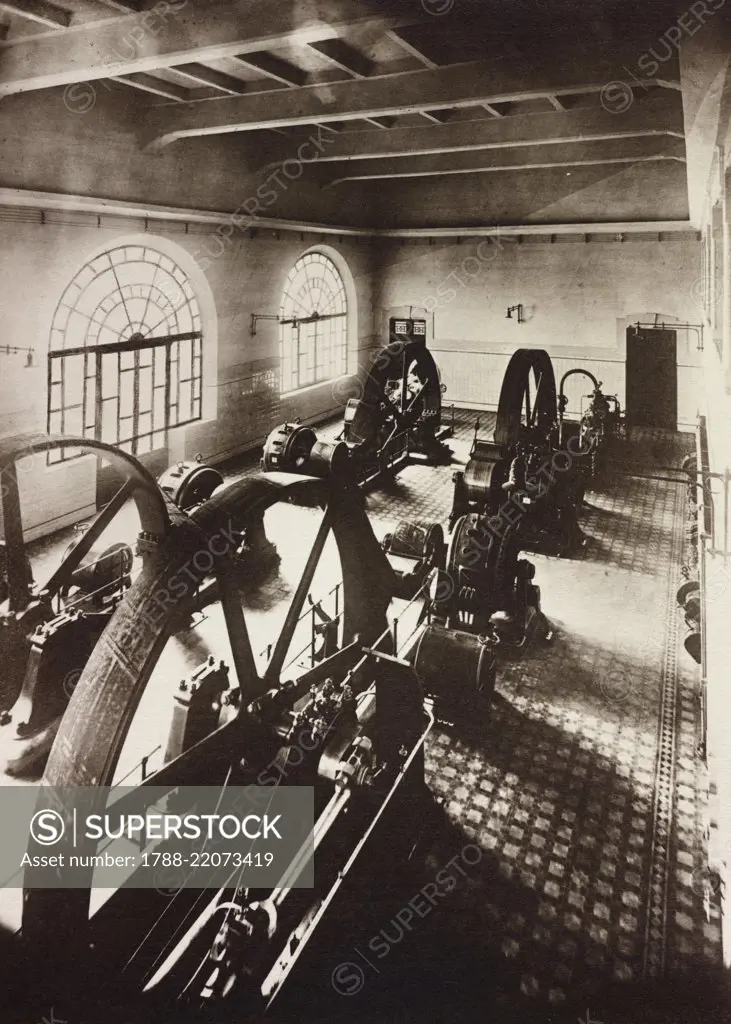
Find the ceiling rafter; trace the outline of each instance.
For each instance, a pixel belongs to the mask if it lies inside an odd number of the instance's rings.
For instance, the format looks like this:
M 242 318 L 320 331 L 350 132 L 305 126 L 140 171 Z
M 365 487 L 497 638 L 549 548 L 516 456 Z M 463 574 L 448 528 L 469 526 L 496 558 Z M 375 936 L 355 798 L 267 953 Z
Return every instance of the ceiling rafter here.
M 97 2 L 111 9 L 121 13 L 139 13 L 142 8 L 142 4 L 141 0 L 97 0 Z
M 239 81 L 235 78 L 201 64 L 192 63 L 183 65 L 178 65 L 170 69 L 177 75 L 184 77 L 197 86 L 210 88 L 231 95 L 239 95 L 243 94 L 245 87 L 244 83 Z
M 404 37 L 403 33 L 395 29 L 391 29 L 385 34 L 413 57 L 421 62 L 426 68 L 436 69 L 439 65 L 426 55 L 418 48 Z
M 236 61 L 273 79 L 289 87 L 299 87 L 305 85 L 308 79 L 308 73 L 290 62 L 264 51 L 247 54 L 246 56 L 239 55 L 235 57 Z
M 364 15 L 364 5 L 356 0 L 329 0 L 327 19 L 323 18 L 320 0 L 285 0 L 264 4 L 259 0 L 210 0 L 205 5 L 195 6 L 189 3 L 182 8 L 163 11 L 161 4 L 141 13 L 96 21 L 66 34 L 44 34 L 20 40 L 4 48 L 0 71 L 0 96 L 141 72 L 148 73 L 182 64 L 201 63 L 233 56 L 258 55 L 294 41 L 299 45 L 331 39 L 348 27 L 375 27 L 384 30 L 402 23 L 404 19 L 391 15 Z M 272 72 L 283 70 L 272 65 Z
M 357 78 L 365 78 L 370 76 L 375 68 L 374 62 L 343 40 L 339 38 L 334 38 L 308 44 L 311 48 L 335 66 Z
M 180 103 L 189 100 L 188 90 L 148 74 L 139 73 L 134 75 L 115 77 L 114 81 L 141 91 Z
M 70 24 L 72 16 L 68 11 L 46 0 L 24 0 L 20 3 L 0 2 L 0 12 L 16 17 L 24 19 L 51 29 L 67 28 Z
M 358 80 L 350 80 L 321 85 L 310 85 L 294 90 L 280 90 L 229 98 L 223 103 L 210 103 L 152 113 L 145 128 L 145 135 L 158 146 L 188 136 L 255 130 L 290 125 L 355 120 L 425 111 L 442 111 L 452 107 L 465 108 L 498 103 L 580 92 L 601 92 L 607 81 L 622 81 L 629 76 L 618 53 L 615 60 L 603 60 L 576 47 L 569 47 L 561 53 L 554 50 L 541 66 L 534 60 L 514 61 L 496 68 L 495 62 L 476 62 Z M 679 87 L 669 68 L 664 79 L 654 79 L 655 85 L 674 89 Z
M 685 163 L 685 157 L 677 155 L 659 153 L 636 156 L 610 156 L 570 160 L 542 161 L 489 165 L 478 165 L 468 168 L 451 168 L 436 170 L 418 170 L 355 175 L 345 175 L 328 181 L 323 187 L 332 188 L 340 184 L 351 182 L 376 181 L 435 177 L 492 173 L 561 169 L 590 166 L 599 166 L 626 165 L 642 163 L 667 162 Z
M 561 115 L 548 113 L 544 116 L 520 115 L 493 121 L 465 122 L 457 121 L 443 125 L 392 128 L 388 134 L 345 133 L 316 157 L 318 163 L 424 156 L 440 154 L 509 149 L 524 146 L 554 146 L 578 142 L 617 141 L 629 138 L 661 136 L 682 139 L 684 134 L 682 109 L 671 92 L 663 91 L 642 105 L 628 111 L 619 119 L 596 104 L 599 109 L 577 109 Z
M 452 109 L 444 109 L 440 110 L 423 110 L 419 111 L 421 116 L 428 121 L 434 124 L 442 124 L 447 123 L 452 115 Z

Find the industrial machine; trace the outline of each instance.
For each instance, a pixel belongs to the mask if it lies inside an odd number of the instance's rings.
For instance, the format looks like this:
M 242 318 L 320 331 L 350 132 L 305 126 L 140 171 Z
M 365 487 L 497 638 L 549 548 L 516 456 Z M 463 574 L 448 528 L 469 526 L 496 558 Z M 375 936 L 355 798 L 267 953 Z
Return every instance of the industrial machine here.
M 384 537 L 382 545 L 399 581 L 399 596 L 411 598 L 428 580 L 430 599 L 427 609 L 431 629 L 420 656 L 426 682 L 444 677 L 439 659 L 433 660 L 435 637 L 466 632 L 477 635 L 499 656 L 522 650 L 534 640 L 550 638 L 552 632 L 540 606 L 540 589 L 534 584 L 535 566 L 519 556 L 521 549 L 520 534 L 515 525 L 472 513 L 458 519 L 447 546 L 441 525 L 401 521 L 393 532 Z
M 170 467 L 158 478 L 158 484 L 161 489 L 179 509 L 186 511 L 206 501 L 223 482 L 223 477 L 217 470 L 205 463 L 200 453 L 194 461 L 181 461 Z
M 59 985 L 57 1006 L 72 1005 L 80 1020 L 123 1006 L 126 1017 L 185 1020 L 257 1017 L 281 998 L 290 977 L 316 949 L 322 921 L 336 913 L 338 895 L 361 874 L 371 877 L 379 860 L 373 844 L 386 843 L 389 869 L 408 860 L 431 806 L 423 775 L 424 744 L 435 717 L 423 690 L 449 687 L 463 704 L 489 700 L 495 680 L 494 643 L 488 638 L 426 622 L 433 576 L 444 556 L 440 532 L 426 529 L 421 547 L 427 566 L 407 586 L 397 578 L 368 521 L 361 488 L 331 470 L 337 445 L 302 462 L 298 473 L 267 472 L 219 486 L 213 495 L 184 514 L 132 458 L 111 450 L 128 475 L 104 522 L 132 495 L 139 507 L 142 530 L 137 544 L 142 566 L 92 646 L 57 728 L 42 782 L 62 817 L 69 816 L 75 787 L 131 786 L 136 810 L 161 787 L 180 796 L 180 787 L 192 784 L 218 787 L 258 785 L 315 787 L 315 826 L 310 838 L 316 864 L 314 889 L 295 887 L 305 862 L 299 850 L 273 887 L 250 889 L 241 870 L 224 871 L 219 887 L 134 890 L 125 885 L 93 900 L 93 867 L 81 888 L 49 889 L 34 885 L 36 866 L 25 867 L 22 930 L 24 956 L 30 964 L 42 960 L 46 979 L 53 974 Z M 240 540 L 258 532 L 263 523 L 281 555 L 277 585 L 251 594 L 242 583 Z M 12 606 L 31 620 L 30 606 L 45 599 L 21 590 L 27 567 L 12 545 L 12 528 L 7 550 Z M 68 574 L 79 565 L 99 528 L 93 523 L 66 557 Z M 104 446 L 73 439 L 74 446 L 107 453 Z M 49 438 L 35 441 L 40 452 L 60 443 Z M 281 613 L 271 606 L 272 594 L 282 595 Z M 254 647 L 266 632 L 270 641 L 261 652 Z M 6 526 L 12 502 L 3 501 Z M 435 665 L 451 666 L 437 678 Z
M 688 478 L 685 520 L 685 535 L 683 547 L 683 560 L 682 573 L 684 580 L 676 594 L 678 604 L 682 610 L 685 624 L 688 629 L 684 642 L 685 649 L 697 664 L 702 663 L 702 637 L 703 623 L 702 604 L 704 597 L 701 587 L 701 568 L 699 554 L 698 532 L 699 528 L 699 505 L 698 500 L 699 490 L 703 495 L 705 502 L 712 500 L 707 488 L 699 484 L 698 463 L 697 455 L 693 453 L 683 460 L 682 467 Z
M 102 534 L 129 499 L 134 499 L 143 527 L 155 524 L 144 489 L 155 482 L 134 459 L 103 443 L 35 435 L 5 440 L 0 445 L 0 471 L 4 536 L 2 582 L 0 589 L 0 752 L 7 774 L 35 777 L 40 775 L 61 714 L 93 648 L 130 583 L 134 554 L 125 542 L 104 543 Z M 92 522 L 77 529 L 74 541 L 66 548 L 60 564 L 44 585 L 35 584 L 24 545 L 17 462 L 27 457 L 45 457 L 46 452 L 71 448 L 98 453 L 128 477 L 108 506 Z
M 385 474 L 395 473 L 415 457 L 431 463 L 450 462 L 452 451 L 442 442 L 453 433 L 453 424 L 442 424 L 442 395 L 444 390 L 436 364 L 426 345 L 426 321 L 422 319 L 400 318 L 390 318 L 390 341 L 376 355 L 367 370 L 361 396 L 349 399 L 345 408 L 343 428 L 338 440 L 344 444 L 339 456 L 344 470 L 348 457 L 351 474 L 362 484 L 374 482 Z M 297 423 L 283 425 L 272 433 L 264 449 L 262 464 L 263 469 L 295 470 L 307 459 L 318 439 L 314 430 Z
M 397 596 L 410 599 L 418 593 L 434 570 L 444 569 L 446 549 L 442 527 L 438 524 L 428 524 L 402 520 L 397 525 L 394 531 L 383 538 L 382 545 L 397 579 Z
M 124 460 L 116 448 L 102 443 L 78 444 L 70 439 L 35 437 L 3 441 L 0 467 L 3 483 L 3 519 L 7 541 L 1 546 L 0 571 L 0 759 L 8 775 L 26 778 L 39 778 L 62 716 L 85 663 L 121 598 L 131 585 L 135 555 L 130 545 L 122 541 L 104 542 L 103 534 L 131 497 L 143 522 L 148 518 L 146 488 L 156 489 L 153 480 L 135 460 Z M 17 484 L 17 460 L 71 447 L 95 452 L 126 474 L 132 465 L 135 472 L 93 522 L 76 525 L 74 540 L 66 547 L 61 563 L 45 585 L 36 587 L 22 543 L 23 527 Z M 199 459 L 176 464 L 165 472 L 157 482 L 166 498 L 182 510 L 202 504 L 223 481 L 222 475 Z M 261 531 L 239 538 L 241 554 L 255 541 L 259 567 L 269 547 Z M 141 543 L 144 553 L 144 530 Z
M 480 438 L 478 420 L 469 460 L 464 470 L 456 473 L 450 528 L 454 528 L 460 518 L 471 513 L 516 525 L 522 549 L 564 554 L 576 549 L 584 540 L 578 521 L 578 512 L 583 502 L 584 480 L 580 467 L 581 447 L 568 442 L 565 450 L 558 445 L 558 407 L 553 367 L 548 353 L 543 350 L 519 349 L 511 355 L 502 384 L 493 436 L 489 439 Z
M 521 650 L 533 641 L 550 639 L 551 630 L 541 608 L 539 587 L 534 584 L 535 566 L 529 560 L 520 557 L 522 542 L 518 524 L 491 517 L 470 513 L 458 519 L 452 532 L 446 558 L 446 575 L 449 585 L 441 587 L 434 603 L 434 619 L 448 629 L 464 630 L 495 640 L 497 654 Z
M 579 464 L 589 478 L 596 478 L 604 468 L 608 446 L 612 441 L 624 437 L 625 423 L 617 395 L 605 395 L 601 390 L 602 383 L 590 372 L 584 369 L 577 368 L 567 371 L 561 378 L 558 402 L 559 447 L 565 448 L 571 438 L 578 438 Z M 587 395 L 588 405 L 582 407 L 580 419 L 577 424 L 566 420 L 564 415 L 568 402 L 564 386 L 570 376 L 580 374 L 589 378 L 594 386 L 591 394 Z

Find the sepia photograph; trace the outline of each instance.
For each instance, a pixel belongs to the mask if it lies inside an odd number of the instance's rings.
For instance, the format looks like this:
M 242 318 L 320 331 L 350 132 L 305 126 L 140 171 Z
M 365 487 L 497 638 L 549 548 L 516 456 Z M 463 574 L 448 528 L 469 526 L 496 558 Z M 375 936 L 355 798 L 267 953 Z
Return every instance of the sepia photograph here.
M 0 7 L 0 1023 L 23 1024 L 720 1024 L 731 1021 L 731 695 L 731 4 L 716 0 L 15 0 Z

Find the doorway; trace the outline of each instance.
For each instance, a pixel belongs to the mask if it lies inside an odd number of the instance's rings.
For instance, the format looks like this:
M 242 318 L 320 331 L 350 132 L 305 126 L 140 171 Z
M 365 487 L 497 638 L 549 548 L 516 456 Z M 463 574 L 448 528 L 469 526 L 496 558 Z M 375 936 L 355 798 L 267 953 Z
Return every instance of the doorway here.
M 659 427 L 673 431 L 677 429 L 677 340 L 675 331 L 662 328 L 631 326 L 627 328 L 626 365 L 626 419 L 629 426 Z

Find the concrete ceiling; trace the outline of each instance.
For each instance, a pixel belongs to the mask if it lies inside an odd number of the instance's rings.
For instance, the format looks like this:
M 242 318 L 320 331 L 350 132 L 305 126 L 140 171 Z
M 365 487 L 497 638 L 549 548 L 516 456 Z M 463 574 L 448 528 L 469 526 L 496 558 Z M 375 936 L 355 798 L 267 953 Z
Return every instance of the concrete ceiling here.
M 601 182 L 614 202 L 617 187 L 628 188 L 626 219 L 655 220 L 688 215 L 684 111 L 696 106 L 683 94 L 678 49 L 692 38 L 695 53 L 702 53 L 703 38 L 715 39 L 725 14 L 714 0 L 687 8 L 673 2 L 493 0 L 168 0 L 21 0 L 0 4 L 0 97 L 111 79 L 138 101 L 129 105 L 139 123 L 138 146 L 151 154 L 207 135 L 241 135 L 262 152 L 261 180 L 286 159 L 308 163 L 307 180 L 337 196 L 382 193 L 384 220 L 391 221 L 397 207 L 404 220 L 430 224 L 429 195 L 435 196 L 434 223 L 460 223 L 466 194 L 479 202 L 487 189 L 502 220 L 535 218 L 558 202 L 570 218 L 573 182 L 583 219 L 607 220 Z M 315 131 L 328 133 L 328 145 L 303 157 L 300 143 Z M 658 177 L 666 171 L 669 195 L 658 194 Z M 511 210 L 510 196 L 518 187 L 520 212 Z M 139 119 L 140 97 L 148 108 Z

